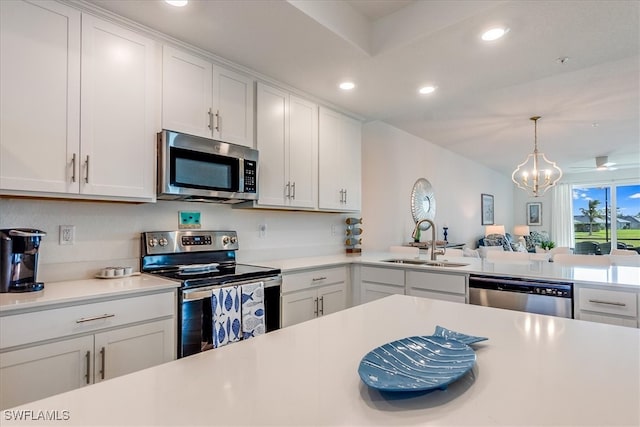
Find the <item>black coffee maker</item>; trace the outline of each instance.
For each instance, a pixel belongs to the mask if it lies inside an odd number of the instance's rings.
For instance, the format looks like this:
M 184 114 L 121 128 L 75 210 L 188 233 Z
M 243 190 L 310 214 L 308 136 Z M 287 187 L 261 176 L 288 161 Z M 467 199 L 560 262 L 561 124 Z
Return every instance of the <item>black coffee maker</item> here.
M 29 292 L 42 290 L 44 286 L 43 282 L 37 282 L 38 254 L 41 238 L 47 234 L 42 231 L 34 229 L 18 228 L 11 229 L 0 229 L 0 293 L 15 292 Z

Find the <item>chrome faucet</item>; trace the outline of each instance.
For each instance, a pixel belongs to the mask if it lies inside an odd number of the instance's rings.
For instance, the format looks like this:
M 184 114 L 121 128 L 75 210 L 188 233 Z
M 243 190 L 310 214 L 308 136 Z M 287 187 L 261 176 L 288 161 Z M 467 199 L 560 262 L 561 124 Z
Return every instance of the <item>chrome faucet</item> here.
M 431 261 L 437 261 L 437 255 L 445 255 L 446 248 L 436 249 L 436 225 L 432 220 L 428 219 L 423 219 L 418 221 L 417 220 L 414 230 L 411 237 L 415 240 L 417 238 L 420 225 L 424 222 L 428 222 L 431 226 L 432 233 L 431 242 Z

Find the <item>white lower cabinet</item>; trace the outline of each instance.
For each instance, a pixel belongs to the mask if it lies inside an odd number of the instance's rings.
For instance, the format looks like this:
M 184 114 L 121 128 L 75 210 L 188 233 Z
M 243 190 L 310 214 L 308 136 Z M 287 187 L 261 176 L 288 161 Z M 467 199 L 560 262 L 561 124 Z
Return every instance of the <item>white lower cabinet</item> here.
M 406 281 L 406 291 L 408 295 L 423 297 L 441 300 L 464 303 L 466 302 L 466 287 L 467 280 L 466 275 L 462 274 L 437 273 L 432 272 L 408 270 L 405 277 Z
M 175 297 L 173 292 L 148 296 L 68 307 L 2 317 L 0 324 L 3 334 L 10 328 L 14 329 L 24 322 L 31 324 L 23 329 L 27 336 L 19 339 L 8 338 L 5 342 L 8 346 L 0 351 L 0 410 L 60 393 L 153 366 L 175 359 L 176 350 L 175 307 Z M 117 317 L 121 317 L 115 308 L 121 304 L 135 310 L 134 323 L 124 324 L 118 323 Z M 34 340 L 45 338 L 44 341 L 29 341 L 29 332 L 33 327 L 45 331 Z M 76 328 L 84 328 L 85 334 L 67 336 L 82 329 Z M 60 331 L 60 324 L 67 324 L 66 334 Z M 78 310 L 82 311 L 82 317 L 77 317 Z M 67 310 L 71 315 L 63 315 Z
M 301 272 L 283 274 L 282 295 L 282 327 L 289 326 L 324 315 L 330 314 L 347 308 L 347 266 L 308 270 Z
M 402 269 L 396 269 L 362 266 L 360 274 L 360 303 L 365 303 L 379 299 L 394 294 L 405 294 L 405 271 Z
M 575 313 L 574 317 L 577 319 L 622 326 L 639 327 L 638 318 L 638 294 L 634 292 L 618 291 L 603 289 L 596 289 L 577 285 L 574 287 L 575 309 Z

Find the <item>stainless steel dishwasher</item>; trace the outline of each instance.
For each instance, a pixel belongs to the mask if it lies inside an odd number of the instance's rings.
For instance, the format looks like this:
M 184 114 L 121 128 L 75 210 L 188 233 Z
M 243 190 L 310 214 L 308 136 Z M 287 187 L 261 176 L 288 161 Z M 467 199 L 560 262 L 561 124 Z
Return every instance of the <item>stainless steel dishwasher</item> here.
M 469 286 L 470 304 L 555 316 L 569 318 L 573 318 L 573 283 L 513 277 L 508 277 L 481 275 L 469 275 Z

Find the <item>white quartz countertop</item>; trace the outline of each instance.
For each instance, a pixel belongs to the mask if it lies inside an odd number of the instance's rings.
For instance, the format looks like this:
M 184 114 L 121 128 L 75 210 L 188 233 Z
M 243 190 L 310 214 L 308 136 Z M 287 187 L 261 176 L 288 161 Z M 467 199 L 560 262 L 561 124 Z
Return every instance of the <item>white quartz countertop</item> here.
M 400 295 L 394 295 L 254 338 L 4 411 L 2 425 L 62 425 L 67 426 L 194 425 L 444 425 L 537 425 L 640 425 L 640 330 L 636 329 Z M 360 360 L 367 352 L 387 342 L 414 335 L 430 335 L 437 325 L 468 334 L 489 337 L 488 341 L 476 344 L 477 362 L 473 369 L 446 389 L 412 395 L 383 394 L 362 384 L 357 372 Z M 47 412 L 69 419 L 63 422 L 15 421 L 16 416 L 36 418 Z
M 110 298 L 115 298 L 137 294 L 173 289 L 179 287 L 181 283 L 150 275 L 140 274 L 127 277 L 111 279 L 94 279 L 67 281 L 46 283 L 43 291 L 23 293 L 0 293 L 0 315 L 7 314 L 12 314 L 18 311 L 36 309 L 43 307 L 81 302 L 85 302 L 91 299 Z
M 313 268 L 326 267 L 334 265 L 357 263 L 388 268 L 423 269 L 438 272 L 469 274 L 481 274 L 570 281 L 576 283 L 592 285 L 607 285 L 613 288 L 629 288 L 635 291 L 640 291 L 640 268 L 624 266 L 596 267 L 588 267 L 584 266 L 574 267 L 561 266 L 547 261 L 502 261 L 490 262 L 484 259 L 465 257 L 438 257 L 438 260 L 445 260 L 469 264 L 461 267 L 438 267 L 382 262 L 391 259 L 417 259 L 409 255 L 401 253 L 381 252 L 363 252 L 362 256 L 344 255 L 332 255 L 279 260 L 263 261 L 259 264 L 280 268 L 284 273 Z M 427 261 L 426 255 L 422 254 L 417 258 Z

